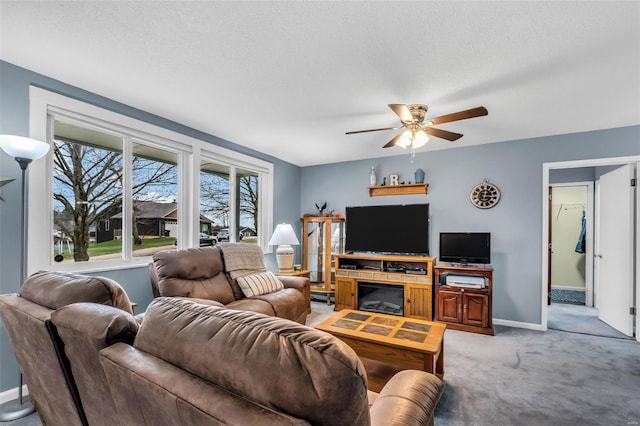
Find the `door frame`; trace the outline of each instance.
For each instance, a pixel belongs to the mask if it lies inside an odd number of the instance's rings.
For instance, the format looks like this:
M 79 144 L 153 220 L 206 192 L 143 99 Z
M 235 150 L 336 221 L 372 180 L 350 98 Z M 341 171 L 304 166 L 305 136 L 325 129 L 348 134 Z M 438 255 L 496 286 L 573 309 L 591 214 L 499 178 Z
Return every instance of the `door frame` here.
M 549 184 L 549 187 L 564 187 L 587 186 L 587 192 L 585 208 L 586 216 L 586 228 L 585 273 L 585 306 L 594 306 L 594 261 L 593 257 L 594 253 L 594 218 L 595 214 L 594 207 L 594 181 L 580 181 L 578 182 L 557 183 Z M 551 227 L 548 221 L 548 234 L 549 236 Z M 548 277 L 551 273 L 551 264 L 548 265 L 549 270 Z M 553 203 L 552 201 L 549 205 L 550 207 Z M 553 236 L 551 242 L 553 245 Z M 547 288 L 550 288 L 548 283 Z
M 549 203 L 548 195 L 549 179 L 550 170 L 555 169 L 568 169 L 575 168 L 620 165 L 635 163 L 636 164 L 640 163 L 640 156 L 628 156 L 624 157 L 617 157 L 556 162 L 542 163 L 542 186 L 541 190 L 542 202 L 541 216 L 542 218 L 542 243 L 540 248 L 541 258 L 541 278 L 540 307 L 541 329 L 546 331 L 548 328 L 548 314 L 547 297 L 548 279 L 547 274 L 549 265 L 547 253 L 548 247 L 548 233 L 549 219 L 548 215 Z M 638 291 L 638 284 L 640 281 L 640 267 L 636 267 L 635 280 L 636 283 L 635 290 L 636 299 L 635 303 L 636 307 L 640 309 L 640 291 Z M 636 196 L 636 228 L 640 230 L 640 196 Z M 640 315 L 636 315 L 635 325 L 636 333 L 636 340 L 640 343 Z M 635 243 L 637 266 L 640 259 L 640 239 L 637 234 Z

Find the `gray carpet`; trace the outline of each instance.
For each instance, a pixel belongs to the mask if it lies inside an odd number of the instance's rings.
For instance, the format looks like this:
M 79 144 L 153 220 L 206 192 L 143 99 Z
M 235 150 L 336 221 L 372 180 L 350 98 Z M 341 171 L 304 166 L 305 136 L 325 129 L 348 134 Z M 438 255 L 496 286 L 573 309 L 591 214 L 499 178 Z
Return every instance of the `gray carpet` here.
M 634 341 L 578 334 L 552 330 L 541 332 L 496 326 L 496 336 L 487 336 L 448 330 L 445 337 L 445 391 L 436 411 L 435 425 L 568 425 L 621 425 L 636 424 L 640 419 L 640 344 Z
M 631 338 L 614 329 L 602 321 L 598 318 L 598 309 L 591 307 L 559 303 L 552 303 L 548 308 L 548 328 L 556 330 L 597 336 L 627 339 Z
M 627 425 L 640 423 L 640 345 L 634 340 L 602 337 L 555 330 L 543 332 L 496 326 L 496 336 L 490 336 L 447 330 L 445 337 L 445 391 L 436 411 L 435 426 L 484 426 L 520 426 Z M 333 313 L 333 305 L 329 306 L 322 302 L 312 302 L 312 312 L 306 324 L 313 326 Z M 15 426 L 40 426 L 38 419 L 29 418 L 5 424 Z
M 581 305 L 585 305 L 585 291 L 567 290 L 555 289 L 551 289 L 551 297 L 552 303 L 569 303 Z

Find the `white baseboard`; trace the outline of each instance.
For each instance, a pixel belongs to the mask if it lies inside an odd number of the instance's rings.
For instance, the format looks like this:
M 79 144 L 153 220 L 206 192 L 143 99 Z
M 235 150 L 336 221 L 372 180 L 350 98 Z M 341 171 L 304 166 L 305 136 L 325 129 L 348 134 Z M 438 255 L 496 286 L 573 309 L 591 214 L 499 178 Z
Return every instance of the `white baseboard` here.
M 18 387 L 13 388 L 0 393 L 0 404 L 3 404 L 9 401 L 11 401 L 17 399 L 19 395 L 18 394 Z M 28 389 L 26 385 L 23 385 L 23 397 L 28 395 Z
M 517 328 L 529 329 L 539 331 L 546 331 L 548 327 L 546 327 L 541 324 L 528 323 L 509 320 L 499 319 L 493 319 L 493 325 L 499 325 Z

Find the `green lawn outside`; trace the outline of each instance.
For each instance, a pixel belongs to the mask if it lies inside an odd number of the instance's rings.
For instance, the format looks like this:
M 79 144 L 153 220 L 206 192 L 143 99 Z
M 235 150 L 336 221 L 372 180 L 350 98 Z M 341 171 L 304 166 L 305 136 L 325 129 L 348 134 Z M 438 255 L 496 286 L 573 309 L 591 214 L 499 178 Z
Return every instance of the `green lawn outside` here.
M 122 249 L 122 240 L 113 240 L 100 243 L 93 243 L 89 245 L 88 252 L 89 257 L 118 253 L 120 253 Z M 141 245 L 133 245 L 133 251 L 149 248 L 173 245 L 175 242 L 175 237 L 159 237 L 157 238 L 143 239 Z M 63 250 L 61 254 L 63 255 L 65 259 L 73 259 L 73 252 L 69 250 Z M 54 256 L 58 254 L 58 250 L 54 250 Z

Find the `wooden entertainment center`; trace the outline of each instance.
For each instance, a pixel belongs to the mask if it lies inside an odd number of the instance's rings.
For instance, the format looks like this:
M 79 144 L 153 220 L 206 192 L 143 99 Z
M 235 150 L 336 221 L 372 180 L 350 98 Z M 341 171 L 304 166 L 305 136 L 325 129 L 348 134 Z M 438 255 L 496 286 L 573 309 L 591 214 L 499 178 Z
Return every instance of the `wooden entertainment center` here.
M 358 283 L 363 282 L 400 287 L 403 289 L 403 312 L 405 317 L 432 320 L 432 276 L 434 257 L 390 255 L 342 254 L 335 257 L 335 310 L 348 309 L 358 309 Z

